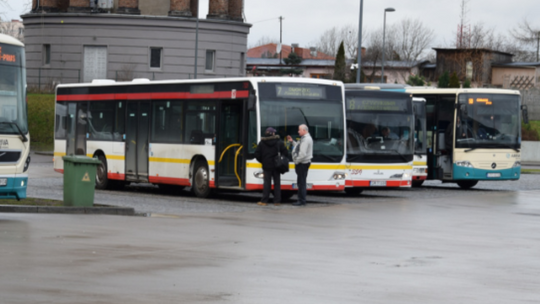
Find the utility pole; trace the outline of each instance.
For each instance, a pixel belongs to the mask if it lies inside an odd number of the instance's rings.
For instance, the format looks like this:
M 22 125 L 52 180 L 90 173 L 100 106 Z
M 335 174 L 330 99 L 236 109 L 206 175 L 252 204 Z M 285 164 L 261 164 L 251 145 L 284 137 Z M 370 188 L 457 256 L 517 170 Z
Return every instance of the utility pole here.
M 280 23 L 280 44 L 279 49 L 280 57 L 279 55 L 280 61 L 280 66 L 282 63 L 282 20 L 285 19 L 281 16 L 279 17 Z
M 363 0 L 360 0 L 360 5 L 359 26 L 358 38 L 357 57 L 357 62 L 358 66 L 357 71 L 356 83 L 360 83 L 361 73 L 361 56 L 362 48 L 361 50 L 362 40 L 362 31 L 363 11 Z

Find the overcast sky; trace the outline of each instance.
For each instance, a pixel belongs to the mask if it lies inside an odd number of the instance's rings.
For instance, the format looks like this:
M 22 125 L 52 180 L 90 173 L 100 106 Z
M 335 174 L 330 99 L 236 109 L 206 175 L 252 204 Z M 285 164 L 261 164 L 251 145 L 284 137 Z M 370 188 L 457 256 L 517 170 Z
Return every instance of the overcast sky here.
M 302 46 L 307 47 L 318 39 L 321 33 L 335 26 L 339 27 L 350 24 L 358 27 L 360 0 L 244 0 L 246 21 L 253 25 L 250 31 L 249 40 L 250 45 L 255 43 L 262 37 L 268 37 L 279 41 L 279 16 L 283 16 L 283 44 L 298 43 Z M 387 14 L 387 26 L 406 18 L 421 19 L 425 25 L 434 29 L 436 37 L 432 47 L 451 46 L 455 41 L 455 35 L 460 16 L 460 6 L 461 0 L 364 0 L 363 27 L 369 30 L 374 30 L 382 27 L 384 16 L 384 9 L 391 6 L 397 11 Z M 507 34 L 509 29 L 515 26 L 526 17 L 536 28 L 540 27 L 540 22 L 537 16 L 540 11 L 540 0 L 468 0 L 468 22 L 472 25 L 482 21 L 487 28 L 494 28 L 496 32 Z M 10 19 L 16 19 L 23 10 L 23 3 L 31 0 L 7 0 L 13 10 L 5 15 Z M 208 0 L 200 0 L 200 17 L 205 18 L 208 11 Z

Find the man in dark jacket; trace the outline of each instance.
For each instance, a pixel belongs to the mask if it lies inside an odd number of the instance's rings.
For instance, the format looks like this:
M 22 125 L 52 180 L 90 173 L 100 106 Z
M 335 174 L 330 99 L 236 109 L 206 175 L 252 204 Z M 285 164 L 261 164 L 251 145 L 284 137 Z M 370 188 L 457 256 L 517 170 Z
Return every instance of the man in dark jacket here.
M 281 192 L 280 173 L 275 166 L 274 160 L 278 154 L 278 151 L 283 155 L 287 156 L 288 152 L 282 140 L 280 140 L 280 136 L 275 134 L 276 130 L 272 127 L 268 127 L 265 133 L 265 137 L 262 137 L 255 152 L 256 159 L 262 164 L 264 179 L 263 195 L 261 200 L 257 205 L 266 206 L 268 202 L 273 178 L 274 184 L 274 205 L 280 205 L 281 199 Z

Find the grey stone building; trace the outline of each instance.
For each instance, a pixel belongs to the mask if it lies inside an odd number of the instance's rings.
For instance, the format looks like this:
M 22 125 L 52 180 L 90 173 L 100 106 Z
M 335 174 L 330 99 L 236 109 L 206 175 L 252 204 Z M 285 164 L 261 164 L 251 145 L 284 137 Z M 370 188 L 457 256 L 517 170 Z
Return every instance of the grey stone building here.
M 60 83 L 90 82 L 94 79 L 110 79 L 121 81 L 143 78 L 159 80 L 173 79 L 228 77 L 245 76 L 245 54 L 247 50 L 247 37 L 251 25 L 243 22 L 243 0 L 209 0 L 209 11 L 205 19 L 198 19 L 198 0 L 33 0 L 32 12 L 23 16 L 27 60 L 27 78 L 29 87 L 51 88 Z

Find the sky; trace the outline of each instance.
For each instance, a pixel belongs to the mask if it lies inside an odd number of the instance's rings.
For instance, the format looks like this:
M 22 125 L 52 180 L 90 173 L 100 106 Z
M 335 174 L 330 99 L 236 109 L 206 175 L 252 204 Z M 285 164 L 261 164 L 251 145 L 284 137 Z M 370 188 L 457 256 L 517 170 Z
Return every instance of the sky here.
M 339 28 L 346 25 L 359 26 L 360 0 L 244 0 L 246 22 L 252 24 L 248 38 L 248 45 L 253 45 L 263 37 L 279 40 L 280 30 L 279 16 L 284 18 L 282 26 L 283 43 L 289 45 L 296 42 L 303 47 L 312 46 L 319 38 L 321 34 L 335 26 Z M 434 29 L 435 37 L 431 47 L 448 47 L 453 45 L 456 39 L 456 32 L 460 19 L 460 8 L 461 0 L 363 0 L 363 28 L 368 30 L 375 30 L 382 27 L 384 20 L 384 9 L 390 7 L 395 8 L 395 12 L 387 13 L 387 26 L 407 18 L 412 19 L 420 19 L 425 26 Z M 488 28 L 493 28 L 496 33 L 508 34 L 509 29 L 515 27 L 525 18 L 534 26 L 540 29 L 540 21 L 535 17 L 540 11 L 540 0 L 468 0 L 468 24 L 473 25 L 481 22 Z M 7 0 L 12 9 L 4 15 L 9 19 L 17 19 L 23 10 L 25 2 L 31 2 L 31 0 Z M 205 18 L 208 11 L 208 0 L 200 0 L 200 17 Z

